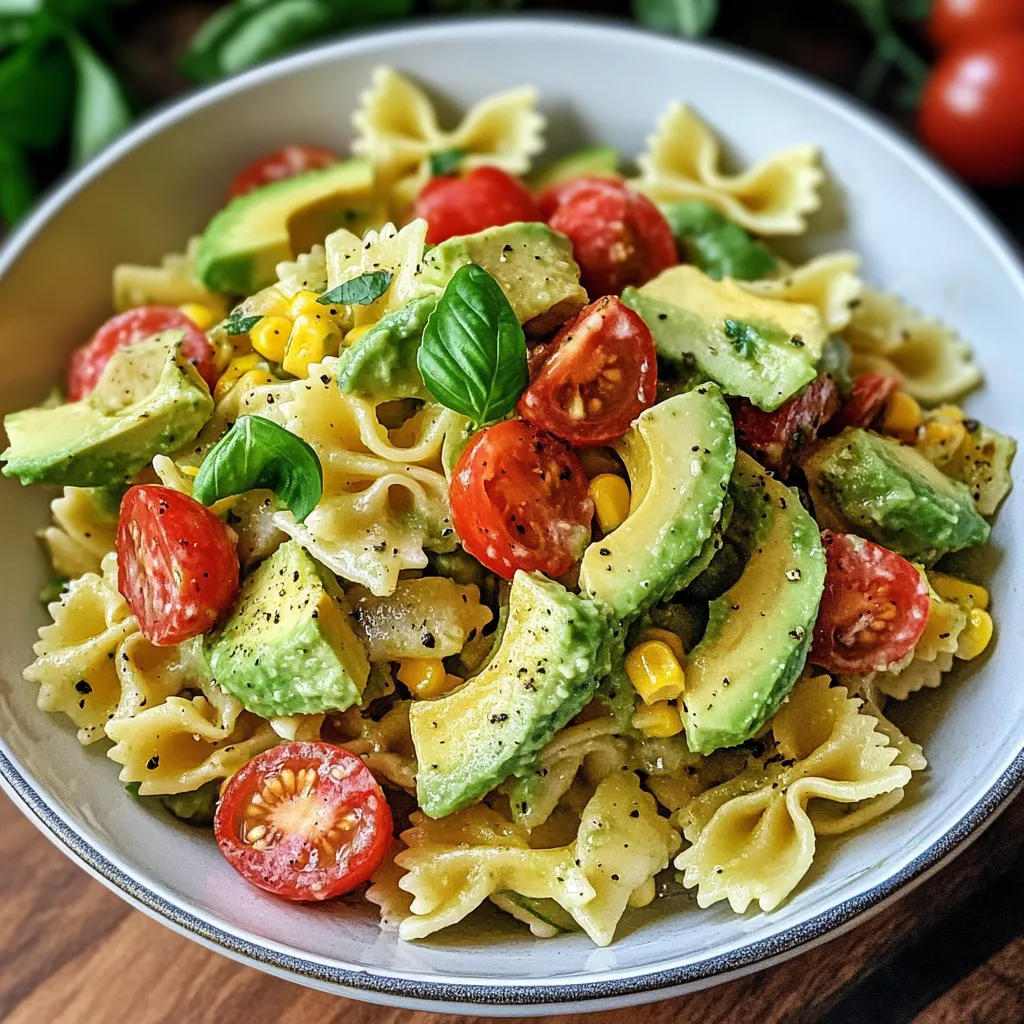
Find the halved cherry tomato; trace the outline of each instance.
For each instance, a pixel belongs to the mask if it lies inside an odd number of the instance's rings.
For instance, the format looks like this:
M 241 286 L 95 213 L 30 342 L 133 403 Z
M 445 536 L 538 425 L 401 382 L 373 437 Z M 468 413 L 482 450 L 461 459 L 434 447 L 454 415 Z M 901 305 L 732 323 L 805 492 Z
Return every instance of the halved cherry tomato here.
M 208 631 L 232 602 L 240 586 L 235 534 L 206 507 L 180 491 L 158 485 L 137 485 L 130 488 L 121 500 L 117 532 L 118 588 L 138 620 L 141 633 L 155 645 L 173 645 Z
M 679 263 L 677 248 L 669 225 L 655 205 L 644 196 L 627 188 L 622 182 L 604 178 L 582 178 L 556 187 L 557 205 L 548 218 L 549 227 L 568 236 L 573 244 L 574 255 L 581 268 L 581 281 L 590 296 L 617 295 L 627 286 L 641 286 L 667 268 Z M 553 200 L 545 198 L 547 206 Z
M 268 184 L 290 178 L 307 171 L 331 166 L 339 161 L 339 157 L 331 151 L 320 147 L 293 144 L 284 146 L 253 161 L 236 176 L 228 190 L 228 199 L 233 200 Z
M 532 381 L 517 406 L 522 417 L 575 445 L 599 445 L 622 435 L 634 419 L 655 401 L 657 377 L 656 351 L 650 330 L 639 316 L 614 296 L 605 296 L 586 307 L 557 333 Z
M 833 673 L 857 674 L 886 669 L 899 662 L 912 650 L 926 627 L 930 608 L 929 591 L 922 575 L 912 564 L 890 550 L 854 535 L 824 531 L 822 537 L 827 565 L 826 578 L 809 657 L 812 662 Z
M 952 50 L 935 66 L 922 94 L 918 117 L 919 133 L 929 148 L 953 170 L 972 183 L 990 185 L 1011 184 L 1024 179 L 1024 31 L 1019 30 L 1004 35 L 979 39 Z
M 588 482 L 577 457 L 563 440 L 523 420 L 507 420 L 486 429 L 473 438 L 459 459 L 451 481 L 450 496 L 454 524 L 466 551 L 488 568 L 509 580 L 517 569 L 543 572 L 555 578 L 567 572 L 582 554 L 590 539 L 593 504 L 588 495 Z
M 326 742 L 293 742 L 267 750 L 244 765 L 228 782 L 216 812 L 214 831 L 222 855 L 247 881 L 278 896 L 297 901 L 325 900 L 345 893 L 368 880 L 384 858 L 392 842 L 392 816 L 385 795 L 360 757 Z
M 490 227 L 521 221 L 540 221 L 540 214 L 531 194 L 520 180 L 496 167 L 482 165 L 462 177 L 435 177 L 422 188 L 415 204 L 415 215 L 428 221 L 427 243 L 437 244 L 453 236 L 475 233 Z
M 831 376 L 819 375 L 802 393 L 789 400 L 771 414 L 758 409 L 744 398 L 731 402 L 738 445 L 781 476 L 787 475 L 796 456 L 817 438 L 819 431 L 838 411 L 841 401 L 838 387 Z
M 67 388 L 68 400 L 76 401 L 86 396 L 95 388 L 107 363 L 116 350 L 166 330 L 180 330 L 185 333 L 184 353 L 212 389 L 217 376 L 213 363 L 213 350 L 203 331 L 188 317 L 175 307 L 140 307 L 113 317 L 100 327 L 89 342 L 72 353 L 69 363 Z
M 882 411 L 892 394 L 899 389 L 902 382 L 898 376 L 874 372 L 862 372 L 854 378 L 850 394 L 833 420 L 833 424 L 836 428 L 851 427 L 868 427 Z
M 931 8 L 926 25 L 927 37 L 938 50 L 943 51 L 960 47 L 967 43 L 983 38 L 1001 35 L 1016 29 L 1024 30 L 1024 0 L 932 0 Z

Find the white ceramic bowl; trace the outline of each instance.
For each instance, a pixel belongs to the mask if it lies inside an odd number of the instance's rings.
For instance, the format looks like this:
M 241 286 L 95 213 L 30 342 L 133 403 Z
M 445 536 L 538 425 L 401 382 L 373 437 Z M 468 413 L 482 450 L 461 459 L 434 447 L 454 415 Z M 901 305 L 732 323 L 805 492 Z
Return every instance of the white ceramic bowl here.
M 864 256 L 865 275 L 954 325 L 975 344 L 989 382 L 968 407 L 1002 430 L 1024 437 L 1019 335 L 1024 318 L 1024 280 L 1011 248 L 976 204 L 909 144 L 847 101 L 784 71 L 719 48 L 689 45 L 608 24 L 521 19 L 435 24 L 358 38 L 281 61 L 179 102 L 139 126 L 53 194 L 0 253 L 0 411 L 39 400 L 62 372 L 67 353 L 109 314 L 110 270 L 119 261 L 149 262 L 180 247 L 217 207 L 231 174 L 255 155 L 293 139 L 344 147 L 350 139 L 350 113 L 374 66 L 386 62 L 408 72 L 457 106 L 522 82 L 539 86 L 553 154 L 599 139 L 634 154 L 670 99 L 692 102 L 744 160 L 802 140 L 818 143 L 839 193 L 816 220 L 808 245 L 815 251 L 850 245 Z M 627 916 L 612 947 L 598 950 L 582 936 L 536 941 L 525 930 L 487 918 L 424 943 L 406 944 L 378 930 L 370 905 L 292 906 L 258 892 L 232 873 L 209 838 L 125 798 L 113 765 L 99 748 L 80 749 L 68 724 L 35 709 L 35 687 L 20 679 L 44 614 L 35 597 L 48 572 L 31 534 L 47 521 L 46 493 L 2 480 L 4 612 L 0 628 L 0 775 L 16 801 L 52 838 L 111 888 L 148 913 L 231 956 L 296 981 L 360 998 L 412 1007 L 520 1015 L 643 1002 L 696 988 L 783 958 L 854 923 L 933 870 L 985 826 L 1024 775 L 1024 688 L 1020 684 L 1024 606 L 1017 598 L 1023 540 L 1018 494 L 1003 509 L 984 561 L 1000 636 L 987 660 L 899 711 L 902 724 L 924 744 L 932 764 L 896 812 L 840 842 L 823 841 L 813 869 L 792 898 L 773 913 L 735 916 L 721 904 L 703 912 L 685 897 Z

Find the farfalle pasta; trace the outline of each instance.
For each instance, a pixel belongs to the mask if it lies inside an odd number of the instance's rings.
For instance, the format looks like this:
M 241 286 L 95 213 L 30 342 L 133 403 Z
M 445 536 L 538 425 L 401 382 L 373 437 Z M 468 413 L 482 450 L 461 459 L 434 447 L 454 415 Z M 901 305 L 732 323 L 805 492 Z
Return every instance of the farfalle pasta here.
M 47 550 L 54 572 L 59 576 L 73 579 L 88 573 L 98 573 L 103 558 L 114 550 L 115 544 L 117 513 L 116 499 L 107 493 L 90 488 L 65 487 L 62 494 L 51 502 L 52 525 L 41 531 L 40 536 Z

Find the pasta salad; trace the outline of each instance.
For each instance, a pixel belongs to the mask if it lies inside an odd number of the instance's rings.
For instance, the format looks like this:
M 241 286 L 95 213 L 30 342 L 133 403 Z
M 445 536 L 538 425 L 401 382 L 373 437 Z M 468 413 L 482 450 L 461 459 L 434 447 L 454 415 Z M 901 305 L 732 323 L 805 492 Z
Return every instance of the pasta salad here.
M 444 130 L 429 97 L 403 74 L 381 67 L 358 105 L 352 156 L 291 144 L 245 167 L 203 234 L 156 266 L 121 265 L 113 273 L 113 317 L 71 355 L 62 394 L 6 418 L 5 475 L 62 488 L 41 537 L 55 572 L 27 680 L 39 687 L 39 708 L 69 717 L 83 746 L 103 742 L 132 796 L 213 834 L 224 857 L 247 881 L 285 899 L 315 901 L 361 891 L 403 940 L 425 939 L 488 902 L 545 938 L 578 931 L 607 946 L 625 912 L 685 886 L 703 908 L 725 900 L 736 913 L 779 906 L 809 871 L 819 837 L 853 830 L 896 807 L 927 759 L 885 712 L 986 650 L 994 631 L 985 587 L 942 569 L 946 555 L 983 545 L 1009 485 L 1015 442 L 954 404 L 981 380 L 969 347 L 953 331 L 861 281 L 856 253 L 836 251 L 793 266 L 773 250 L 772 239 L 805 233 L 825 179 L 814 146 L 796 146 L 734 173 L 724 168 L 719 139 L 689 106 L 670 105 L 628 178 L 615 148 L 597 145 L 535 168 L 546 124 L 529 87 L 487 98 Z

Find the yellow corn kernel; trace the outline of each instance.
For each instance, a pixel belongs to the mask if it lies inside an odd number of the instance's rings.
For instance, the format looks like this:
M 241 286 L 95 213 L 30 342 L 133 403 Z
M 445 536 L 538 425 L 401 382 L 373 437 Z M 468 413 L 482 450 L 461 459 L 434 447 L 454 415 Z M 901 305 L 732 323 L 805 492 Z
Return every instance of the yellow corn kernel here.
M 960 634 L 956 656 L 963 660 L 971 660 L 982 654 L 991 642 L 994 626 L 991 615 L 983 609 L 975 607 L 969 611 L 967 624 Z
M 290 301 L 290 313 L 293 318 L 304 314 L 309 315 L 311 311 L 311 306 L 315 310 L 323 310 L 325 307 L 316 303 L 319 297 L 317 293 L 309 290 L 301 290 L 292 297 Z
M 967 436 L 967 432 L 962 422 L 949 422 L 938 420 L 931 420 L 925 424 L 922 436 L 919 443 L 923 446 L 937 449 L 941 461 L 946 461 L 954 455 Z
M 935 415 L 942 419 L 959 422 L 963 422 L 966 418 L 966 414 L 959 406 L 952 404 L 945 404 L 938 407 L 934 410 Z
M 213 396 L 215 400 L 221 400 L 247 372 L 256 368 L 264 357 L 254 352 L 232 359 L 223 373 L 218 379 L 214 388 Z
M 179 466 L 180 473 L 192 477 L 196 477 L 199 471 L 199 467 L 193 466 Z
M 911 434 L 921 425 L 923 417 L 921 407 L 915 399 L 904 391 L 897 391 L 892 395 L 887 404 L 882 422 L 882 431 L 891 434 Z
M 652 738 L 666 738 L 676 735 L 683 730 L 683 726 L 678 710 L 674 704 L 668 701 L 661 701 L 651 706 L 643 705 L 637 708 L 632 717 L 632 723 L 635 728 Z
M 344 344 L 347 346 L 354 344 L 357 340 L 377 325 L 375 324 L 364 324 L 353 328 L 344 336 Z
M 222 320 L 226 314 L 223 304 L 216 308 L 211 304 L 193 302 L 183 304 L 178 307 L 180 311 L 197 325 L 199 329 L 205 332 Z
M 639 644 L 630 651 L 625 660 L 626 673 L 637 692 L 647 705 L 675 699 L 681 695 L 685 687 L 685 673 L 671 647 L 661 640 L 648 640 Z
M 260 354 L 270 360 L 280 363 L 284 358 L 292 328 L 292 321 L 285 317 L 279 316 L 266 316 L 253 326 L 249 333 L 253 348 Z
M 414 696 L 423 699 L 441 696 L 462 683 L 459 677 L 447 675 L 443 662 L 439 659 L 405 659 L 400 662 L 397 677 L 410 691 Z
M 681 639 L 679 635 L 669 630 L 655 627 L 646 627 L 641 631 L 640 638 L 645 641 L 659 641 L 665 643 L 671 650 L 680 664 L 685 661 L 685 650 Z
M 599 527 L 605 535 L 617 528 L 628 517 L 631 497 L 629 486 L 623 478 L 611 473 L 602 473 L 589 482 L 589 492 L 594 504 Z
M 978 584 L 974 584 L 962 579 L 939 572 L 928 572 L 928 578 L 932 587 L 939 596 L 945 600 L 968 605 L 973 608 L 984 610 L 989 607 L 990 595 L 986 588 Z
M 326 344 L 334 331 L 333 322 L 318 313 L 307 315 L 301 315 L 295 319 L 287 349 L 282 364 L 283 369 L 297 377 L 307 377 L 310 364 L 321 362 L 328 353 Z

